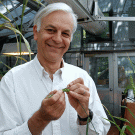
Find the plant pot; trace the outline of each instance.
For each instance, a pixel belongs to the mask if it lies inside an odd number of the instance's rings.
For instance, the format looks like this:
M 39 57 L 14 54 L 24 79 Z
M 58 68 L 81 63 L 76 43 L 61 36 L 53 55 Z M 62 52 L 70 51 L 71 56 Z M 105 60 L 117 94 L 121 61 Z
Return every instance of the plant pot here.
M 128 107 L 135 116 L 135 102 L 132 103 L 128 102 L 126 104 L 127 109 L 126 107 L 125 112 L 124 118 L 127 119 L 135 128 L 135 120 L 128 110 L 128 108 L 127 110 Z M 128 130 L 126 128 L 126 135 L 132 135 L 132 133 Z M 125 124 L 130 126 L 129 123 L 126 122 Z

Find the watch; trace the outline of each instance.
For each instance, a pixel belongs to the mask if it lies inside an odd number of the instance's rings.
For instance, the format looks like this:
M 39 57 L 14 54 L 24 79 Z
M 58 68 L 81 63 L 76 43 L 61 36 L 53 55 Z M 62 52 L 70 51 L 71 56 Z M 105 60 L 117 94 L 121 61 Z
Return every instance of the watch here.
M 86 118 L 82 118 L 78 115 L 79 122 L 80 121 L 87 121 L 88 117 L 89 117 L 91 122 L 92 118 L 93 118 L 93 113 L 89 108 L 89 116 L 87 117 Z

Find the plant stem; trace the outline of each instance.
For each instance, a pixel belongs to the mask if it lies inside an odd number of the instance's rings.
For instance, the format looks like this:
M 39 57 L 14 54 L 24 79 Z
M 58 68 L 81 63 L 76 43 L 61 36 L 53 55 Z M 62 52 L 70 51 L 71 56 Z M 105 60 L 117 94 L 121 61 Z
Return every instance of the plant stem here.
M 99 134 L 97 133 L 95 128 L 89 116 L 83 106 L 80 102 L 81 101 L 77 100 L 83 109 L 86 114 L 88 118 L 87 121 L 86 134 L 87 135 L 88 135 L 88 126 L 89 120 L 90 120 L 93 127 L 97 135 Z

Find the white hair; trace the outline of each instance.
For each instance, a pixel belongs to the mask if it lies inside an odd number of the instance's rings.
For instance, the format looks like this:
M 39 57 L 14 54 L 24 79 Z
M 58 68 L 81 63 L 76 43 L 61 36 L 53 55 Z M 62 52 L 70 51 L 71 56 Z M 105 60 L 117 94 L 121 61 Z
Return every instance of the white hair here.
M 75 14 L 70 6 L 64 3 L 60 2 L 57 3 L 54 3 L 50 4 L 41 10 L 37 13 L 34 19 L 34 25 L 37 25 L 37 31 L 39 31 L 41 26 L 41 19 L 51 13 L 55 11 L 61 10 L 71 14 L 73 18 L 74 28 L 73 29 L 72 36 L 75 31 L 76 31 L 77 27 L 77 18 L 78 18 L 76 14 Z

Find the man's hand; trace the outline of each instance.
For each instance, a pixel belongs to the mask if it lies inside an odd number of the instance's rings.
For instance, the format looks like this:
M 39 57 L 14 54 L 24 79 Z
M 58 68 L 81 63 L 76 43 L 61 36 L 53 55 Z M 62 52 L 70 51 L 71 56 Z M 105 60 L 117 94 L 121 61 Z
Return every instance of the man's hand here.
M 51 92 L 50 91 L 49 95 L 52 94 L 54 95 L 52 97 L 43 99 L 41 106 L 39 110 L 33 114 L 33 115 L 28 121 L 28 125 L 29 129 L 32 134 L 32 135 L 36 135 L 40 134 L 45 127 L 50 123 L 50 121 L 59 119 L 63 113 L 65 109 L 66 105 L 65 100 L 65 95 L 63 91 L 62 90 L 56 91 L 58 90 L 55 90 Z
M 58 90 L 56 90 L 52 91 L 51 93 L 48 94 L 51 95 L 49 94 L 54 94 L 52 97 L 43 99 L 41 106 L 41 109 L 40 107 L 39 111 L 43 120 L 51 121 L 52 120 L 56 120 L 60 118 L 64 111 L 66 106 L 65 97 L 65 95 L 63 91 L 62 90 L 56 91 Z
M 67 86 L 70 91 L 68 94 L 69 101 L 73 108 L 77 111 L 78 115 L 82 118 L 86 118 L 88 113 L 89 116 L 89 112 L 88 107 L 90 94 L 89 92 L 89 88 L 84 85 L 84 82 L 82 78 L 77 78 L 77 79 L 73 81 Z M 87 114 L 85 113 L 86 110 Z M 82 107 L 83 105 L 83 109 Z M 84 110 L 85 108 L 85 111 Z

